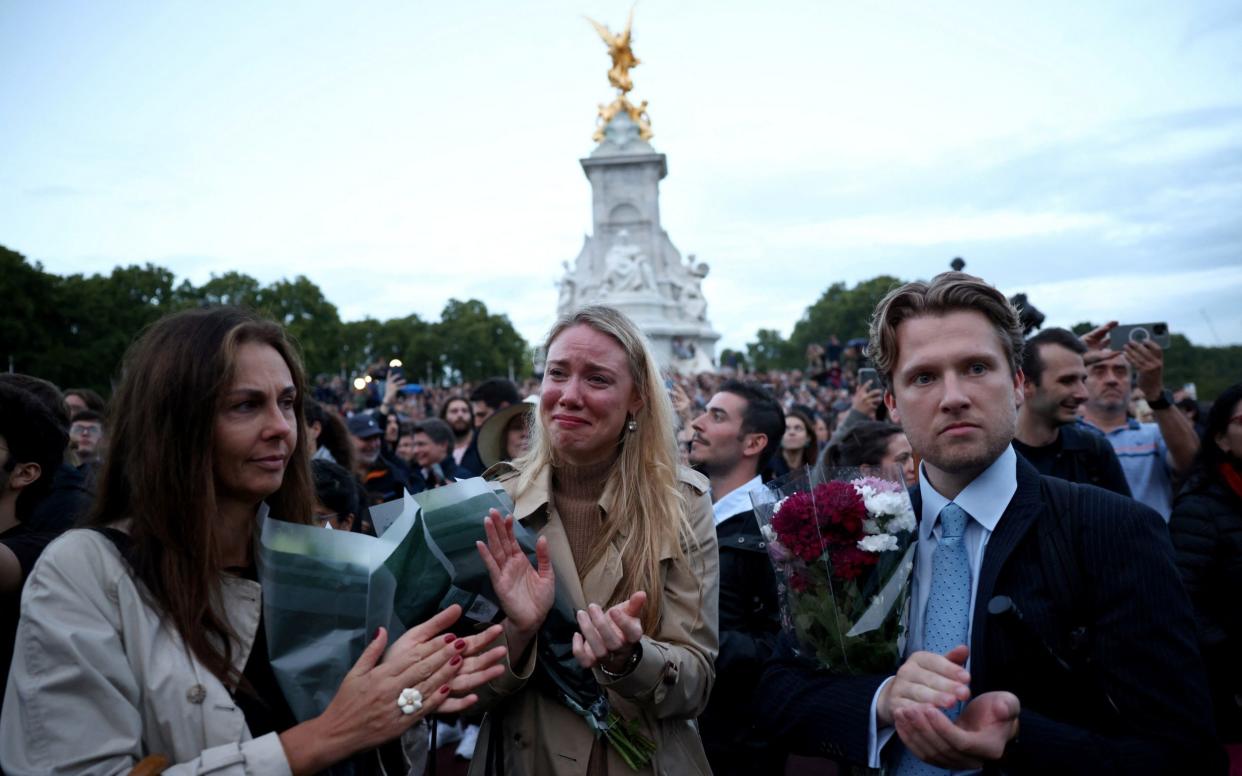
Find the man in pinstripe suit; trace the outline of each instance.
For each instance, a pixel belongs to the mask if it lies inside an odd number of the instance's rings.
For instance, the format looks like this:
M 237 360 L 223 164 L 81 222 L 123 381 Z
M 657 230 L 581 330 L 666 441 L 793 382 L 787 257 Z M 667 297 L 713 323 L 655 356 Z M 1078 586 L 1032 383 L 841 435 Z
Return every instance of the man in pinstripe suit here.
M 889 388 L 884 399 L 922 461 L 919 489 L 912 494 L 921 519 L 905 660 L 894 676 L 839 676 L 816 671 L 788 652 L 770 663 L 762 679 L 759 714 L 773 737 L 796 752 L 822 754 L 875 768 L 885 761 L 898 776 L 956 772 L 1091 774 L 1224 773 L 1223 753 L 1215 742 L 1206 681 L 1195 641 L 1189 605 L 1173 564 L 1171 548 L 1160 515 L 1136 502 L 1096 488 L 1042 478 L 1011 446 L 1023 390 L 1021 329 L 1016 311 L 996 289 L 971 276 L 955 272 L 896 288 L 879 304 L 872 324 L 871 355 Z

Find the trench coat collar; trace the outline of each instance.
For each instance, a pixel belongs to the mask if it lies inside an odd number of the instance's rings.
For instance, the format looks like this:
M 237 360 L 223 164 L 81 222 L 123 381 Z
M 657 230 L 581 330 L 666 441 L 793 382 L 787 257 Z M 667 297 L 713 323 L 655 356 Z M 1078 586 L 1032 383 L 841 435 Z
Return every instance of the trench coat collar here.
M 609 544 L 603 557 L 583 575 L 576 566 L 562 521 L 550 502 L 551 482 L 551 466 L 542 469 L 529 486 L 514 496 L 514 518 L 533 530 L 540 532 L 548 541 L 549 553 L 558 582 L 569 596 L 576 609 L 583 609 L 591 602 L 606 608 L 623 576 L 621 554 L 615 541 Z M 615 480 L 609 479 L 597 503 L 607 520 L 607 513 L 603 505 L 610 502 L 615 489 Z M 618 538 L 622 540 L 628 535 L 628 525 L 618 526 Z

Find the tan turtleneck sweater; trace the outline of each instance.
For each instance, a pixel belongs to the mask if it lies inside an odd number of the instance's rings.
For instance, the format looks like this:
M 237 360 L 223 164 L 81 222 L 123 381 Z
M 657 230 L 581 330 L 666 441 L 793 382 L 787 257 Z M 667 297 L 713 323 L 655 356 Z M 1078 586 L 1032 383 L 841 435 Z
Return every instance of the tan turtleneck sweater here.
M 574 561 L 580 578 L 584 577 L 588 570 L 584 565 L 588 560 L 595 543 L 599 537 L 603 516 L 598 503 L 615 460 L 610 458 L 598 463 L 583 465 L 560 464 L 553 468 L 551 500 L 563 524 Z

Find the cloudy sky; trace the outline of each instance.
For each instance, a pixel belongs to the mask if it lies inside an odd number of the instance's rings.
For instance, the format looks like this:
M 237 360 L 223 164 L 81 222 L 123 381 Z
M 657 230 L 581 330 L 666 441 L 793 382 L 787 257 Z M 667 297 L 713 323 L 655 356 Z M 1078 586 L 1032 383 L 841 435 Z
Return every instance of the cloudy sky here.
M 956 256 L 1007 293 L 1025 291 L 1053 325 L 1118 317 L 1124 322 L 1165 320 L 1201 344 L 1242 343 L 1242 4 L 1223 2 L 750 2 L 642 0 L 635 15 L 635 98 L 649 100 L 657 149 L 669 156 L 661 203 L 664 224 L 677 247 L 712 265 L 703 289 L 723 346 L 740 347 L 762 326 L 786 332 L 829 283 L 876 276 L 930 277 Z M 417 314 L 435 319 L 448 297 L 480 298 L 536 340 L 552 320 L 561 260 L 573 260 L 590 225 L 590 191 L 577 160 L 590 152 L 596 105 L 611 100 L 606 49 L 582 15 L 621 26 L 630 7 L 623 0 L 423 2 L 109 2 L 0 0 L 0 242 L 59 273 L 108 271 L 117 263 L 155 262 L 197 283 L 232 269 L 265 281 L 303 273 L 321 286 L 346 319 Z

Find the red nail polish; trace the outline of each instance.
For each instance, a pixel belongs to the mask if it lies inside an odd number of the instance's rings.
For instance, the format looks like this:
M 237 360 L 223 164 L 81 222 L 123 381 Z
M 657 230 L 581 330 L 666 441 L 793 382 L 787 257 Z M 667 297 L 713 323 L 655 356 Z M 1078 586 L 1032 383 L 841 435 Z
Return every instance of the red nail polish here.
M 452 643 L 458 639 L 454 634 L 446 634 L 444 639 L 446 643 Z
M 372 640 L 378 639 L 380 635 L 382 629 L 381 627 L 377 627 L 372 637 Z
M 463 650 L 467 647 L 465 640 L 459 640 L 455 643 L 454 648 L 459 651 Z
M 456 656 L 450 661 L 450 665 L 456 666 L 461 663 L 463 659 L 461 655 Z
M 450 692 L 450 688 L 448 685 L 444 685 L 439 689 L 440 694 L 447 694 Z

